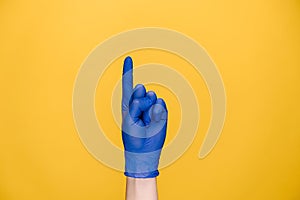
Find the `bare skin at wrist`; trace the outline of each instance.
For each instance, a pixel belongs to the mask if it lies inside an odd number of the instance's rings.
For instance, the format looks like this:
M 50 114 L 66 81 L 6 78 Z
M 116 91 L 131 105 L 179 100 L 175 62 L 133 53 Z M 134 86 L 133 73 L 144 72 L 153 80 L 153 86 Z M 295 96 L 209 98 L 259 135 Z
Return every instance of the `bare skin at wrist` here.
M 156 178 L 144 178 L 146 179 L 139 178 L 135 178 L 127 177 L 126 180 L 126 200 L 156 200 L 158 199 L 157 190 L 157 183 Z

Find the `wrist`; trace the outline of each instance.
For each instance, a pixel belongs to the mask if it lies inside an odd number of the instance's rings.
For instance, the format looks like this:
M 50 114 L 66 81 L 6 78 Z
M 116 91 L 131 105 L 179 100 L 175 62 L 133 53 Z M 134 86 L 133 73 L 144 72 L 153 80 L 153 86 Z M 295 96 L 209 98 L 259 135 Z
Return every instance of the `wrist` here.
M 149 178 L 145 179 L 141 178 L 135 178 L 127 177 L 126 182 L 127 182 L 126 195 L 126 199 L 129 200 L 135 200 L 140 199 L 147 200 L 149 199 L 154 200 L 158 199 L 157 194 L 157 183 L 156 178 Z

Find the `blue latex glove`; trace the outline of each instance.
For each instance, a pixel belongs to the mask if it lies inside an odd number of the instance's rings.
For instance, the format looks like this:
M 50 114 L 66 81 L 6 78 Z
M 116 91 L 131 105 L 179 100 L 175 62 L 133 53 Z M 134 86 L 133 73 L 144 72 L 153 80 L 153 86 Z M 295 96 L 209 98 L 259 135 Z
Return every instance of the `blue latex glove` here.
M 159 175 L 158 169 L 159 159 L 166 135 L 167 123 L 167 114 L 168 116 L 166 105 L 163 99 L 157 98 L 155 93 L 152 90 L 147 92 L 144 86 L 140 84 L 136 85 L 133 89 L 133 63 L 131 57 L 127 57 L 124 61 L 122 83 L 122 136 L 124 148 L 125 160 L 125 176 L 137 178 L 151 178 Z

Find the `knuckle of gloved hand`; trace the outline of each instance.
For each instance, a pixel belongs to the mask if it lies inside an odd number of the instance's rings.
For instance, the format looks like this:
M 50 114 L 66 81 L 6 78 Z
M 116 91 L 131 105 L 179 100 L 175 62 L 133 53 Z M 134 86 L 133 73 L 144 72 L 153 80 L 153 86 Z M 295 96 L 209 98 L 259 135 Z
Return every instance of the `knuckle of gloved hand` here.
M 139 105 L 140 101 L 137 99 L 133 99 L 132 104 L 133 105 Z
M 153 115 L 154 113 L 156 115 L 161 113 L 162 111 L 162 106 L 157 104 L 154 106 L 152 113 L 153 111 Z
M 152 97 L 156 96 L 155 92 L 151 90 L 147 92 L 147 96 Z

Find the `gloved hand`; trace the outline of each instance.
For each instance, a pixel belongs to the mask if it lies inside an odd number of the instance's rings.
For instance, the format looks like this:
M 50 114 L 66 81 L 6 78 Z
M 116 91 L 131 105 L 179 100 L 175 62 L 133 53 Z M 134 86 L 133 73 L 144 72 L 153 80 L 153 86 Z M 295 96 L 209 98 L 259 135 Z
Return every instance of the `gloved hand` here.
M 124 148 L 125 162 L 125 176 L 137 178 L 151 178 L 159 175 L 158 168 L 159 160 L 162 148 L 165 140 L 167 127 L 167 119 L 168 113 L 164 100 L 156 97 L 156 94 L 152 91 L 147 92 L 144 86 L 140 84 L 136 85 L 133 90 L 133 63 L 131 57 L 127 57 L 124 61 L 122 81 L 122 136 Z

